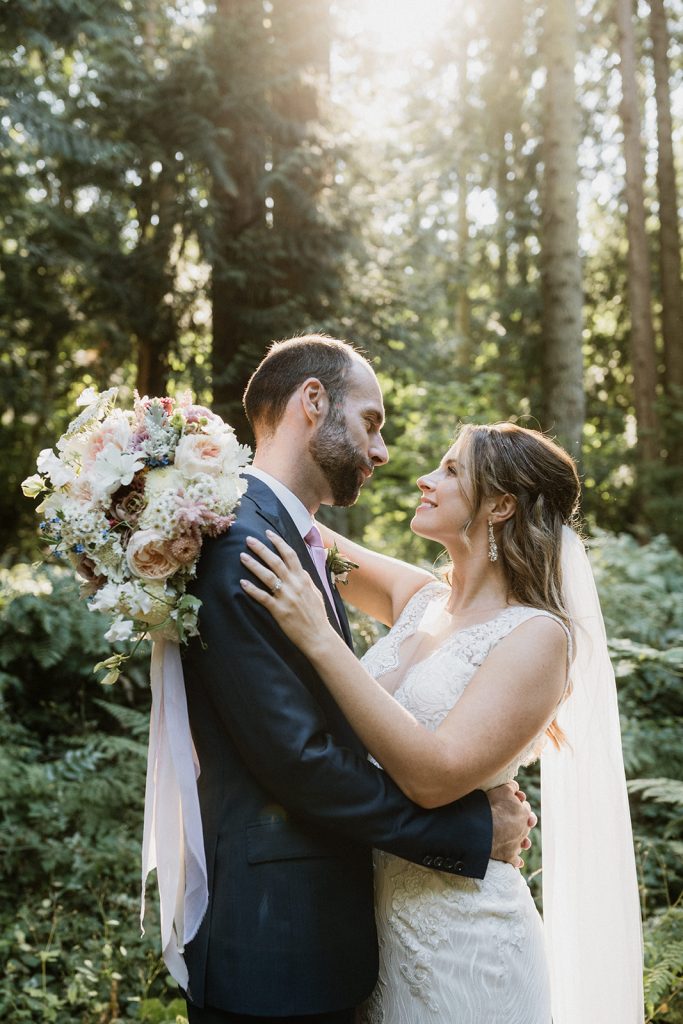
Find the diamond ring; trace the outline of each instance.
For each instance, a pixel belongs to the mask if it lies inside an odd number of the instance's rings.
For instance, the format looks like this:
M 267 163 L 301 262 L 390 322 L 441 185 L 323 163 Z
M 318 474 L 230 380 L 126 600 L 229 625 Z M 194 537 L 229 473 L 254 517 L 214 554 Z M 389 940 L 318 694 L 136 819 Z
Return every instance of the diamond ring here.
M 275 594 L 282 588 L 282 581 L 278 578 L 272 588 L 272 593 Z

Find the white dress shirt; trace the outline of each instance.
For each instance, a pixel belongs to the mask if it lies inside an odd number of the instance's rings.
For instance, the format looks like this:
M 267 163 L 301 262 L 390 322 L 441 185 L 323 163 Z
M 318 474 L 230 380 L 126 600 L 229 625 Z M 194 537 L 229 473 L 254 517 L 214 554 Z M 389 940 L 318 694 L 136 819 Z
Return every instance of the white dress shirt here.
M 244 476 L 252 476 L 260 480 L 270 488 L 283 505 L 293 521 L 303 539 L 315 523 L 313 516 L 296 495 L 280 481 L 267 472 L 256 467 L 250 466 L 243 471 Z

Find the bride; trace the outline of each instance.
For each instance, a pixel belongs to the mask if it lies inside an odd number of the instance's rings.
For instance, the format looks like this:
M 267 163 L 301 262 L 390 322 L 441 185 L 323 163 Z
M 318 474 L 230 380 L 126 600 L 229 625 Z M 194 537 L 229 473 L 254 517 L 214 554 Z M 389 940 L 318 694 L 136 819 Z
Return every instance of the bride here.
M 355 561 L 345 594 L 350 602 L 392 628 L 359 662 L 329 625 L 320 594 L 288 545 L 273 533 L 274 551 L 252 539 L 242 562 L 266 589 L 244 579 L 244 591 L 268 609 L 317 670 L 372 755 L 414 802 L 426 807 L 441 806 L 476 788 L 489 789 L 511 779 L 541 753 L 545 931 L 523 876 L 510 864 L 492 861 L 482 882 L 439 871 L 438 859 L 423 867 L 379 851 L 375 859 L 376 912 L 380 944 L 380 976 L 375 992 L 360 1012 L 362 1024 L 585 1024 L 636 1024 L 643 1020 L 639 910 L 614 687 L 594 585 L 582 545 L 570 527 L 577 515 L 580 486 L 574 463 L 564 451 L 539 432 L 507 424 L 464 427 L 436 470 L 418 479 L 421 496 L 411 527 L 417 535 L 442 543 L 451 559 L 447 582 L 413 566 L 372 552 L 322 527 L 324 541 Z

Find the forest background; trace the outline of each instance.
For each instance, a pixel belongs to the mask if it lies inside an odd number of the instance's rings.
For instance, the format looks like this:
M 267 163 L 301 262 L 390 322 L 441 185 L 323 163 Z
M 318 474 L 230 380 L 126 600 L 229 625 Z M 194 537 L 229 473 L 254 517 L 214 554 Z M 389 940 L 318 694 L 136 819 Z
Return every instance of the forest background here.
M 438 460 L 460 420 L 510 420 L 547 430 L 573 451 L 582 471 L 584 516 L 616 670 L 645 925 L 646 1021 L 683 1022 L 683 750 L 681 743 L 683 648 L 683 409 L 683 306 L 678 196 L 683 164 L 683 7 L 679 0 L 420 0 L 4 0 L 0 4 L 0 120 L 4 160 L 0 172 L 0 448 L 2 452 L 0 608 L 0 961 L 0 1017 L 10 1022 L 174 1022 L 184 1010 L 159 960 L 156 929 L 140 939 L 136 911 L 148 706 L 146 652 L 111 690 L 99 686 L 90 669 L 106 651 L 101 624 L 78 602 L 76 585 L 66 570 L 41 564 L 34 511 L 19 489 L 41 448 L 51 445 L 74 414 L 76 396 L 86 384 L 157 395 L 191 389 L 250 441 L 239 403 L 244 383 L 272 339 L 321 329 L 362 346 L 373 359 L 384 389 L 391 460 L 352 510 L 331 512 L 336 526 L 392 554 L 433 564 L 439 552 L 409 534 L 417 474 Z M 540 904 L 538 841 L 526 870 Z M 372 622 L 355 620 L 359 650 L 376 634 Z M 523 783 L 538 804 L 536 770 Z

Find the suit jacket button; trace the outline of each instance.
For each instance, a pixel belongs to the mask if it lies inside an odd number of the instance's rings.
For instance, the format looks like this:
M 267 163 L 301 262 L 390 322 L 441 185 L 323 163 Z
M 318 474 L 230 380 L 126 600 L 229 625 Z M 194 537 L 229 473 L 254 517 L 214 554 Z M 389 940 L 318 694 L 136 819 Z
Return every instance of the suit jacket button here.
M 461 861 L 456 861 L 454 866 L 454 870 L 457 872 L 461 872 L 463 871 L 465 866 L 463 862 Z
M 444 867 L 449 871 L 453 869 L 454 867 L 454 861 L 450 858 L 446 858 L 444 862 Z
M 433 862 L 433 857 L 429 855 L 426 855 L 423 859 L 423 865 L 428 867 L 432 866 Z
M 440 868 L 444 866 L 444 858 L 437 856 L 434 860 L 434 865 L 436 868 Z

